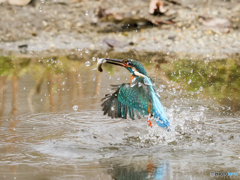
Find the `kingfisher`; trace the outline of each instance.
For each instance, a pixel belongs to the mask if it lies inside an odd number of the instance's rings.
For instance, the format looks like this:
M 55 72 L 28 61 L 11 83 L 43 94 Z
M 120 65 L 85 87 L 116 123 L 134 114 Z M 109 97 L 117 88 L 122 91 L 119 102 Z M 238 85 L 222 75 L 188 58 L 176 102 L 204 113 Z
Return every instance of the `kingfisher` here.
M 170 126 L 166 113 L 162 104 L 156 92 L 154 85 L 148 75 L 143 65 L 139 62 L 135 60 L 131 59 L 114 59 L 105 58 L 98 60 L 98 71 L 103 72 L 102 64 L 106 63 L 123 67 L 127 69 L 130 73 L 130 83 L 124 83 L 120 85 L 112 85 L 115 92 L 110 94 L 106 94 L 102 100 L 103 102 L 101 106 L 105 116 L 106 114 L 113 118 L 120 118 L 127 119 L 128 117 L 133 120 L 136 118 L 147 117 L 147 122 L 150 127 L 152 127 L 152 123 L 151 120 L 154 119 L 159 126 L 166 128 Z

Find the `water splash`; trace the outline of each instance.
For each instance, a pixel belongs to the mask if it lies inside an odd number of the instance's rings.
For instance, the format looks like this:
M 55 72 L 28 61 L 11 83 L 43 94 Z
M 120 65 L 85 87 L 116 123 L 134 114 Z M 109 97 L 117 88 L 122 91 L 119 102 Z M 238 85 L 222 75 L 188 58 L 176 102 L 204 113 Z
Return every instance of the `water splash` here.
M 43 12 L 43 7 L 41 6 L 39 6 L 38 10 L 40 11 L 38 12 Z
M 77 111 L 78 110 L 78 106 L 76 105 L 74 105 L 73 108 L 73 110 Z
M 90 66 L 91 64 L 91 62 L 90 61 L 86 61 L 85 64 L 86 66 Z

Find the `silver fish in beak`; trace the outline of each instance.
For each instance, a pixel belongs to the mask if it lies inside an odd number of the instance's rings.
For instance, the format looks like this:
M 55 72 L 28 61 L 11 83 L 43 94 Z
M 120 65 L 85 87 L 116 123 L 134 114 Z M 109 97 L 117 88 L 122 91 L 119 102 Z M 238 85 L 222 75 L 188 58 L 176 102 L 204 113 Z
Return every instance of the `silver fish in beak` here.
M 102 64 L 106 62 L 106 59 L 104 58 L 100 58 L 102 59 L 98 59 L 97 66 L 98 71 L 101 72 L 103 71 L 102 66 Z
M 116 59 L 102 58 L 103 59 L 99 59 L 97 63 L 97 68 L 99 72 L 102 72 L 103 71 L 102 66 L 103 63 L 107 63 L 115 65 L 122 66 L 124 67 L 124 66 L 127 67 L 125 66 L 129 66 L 124 63 L 125 61 L 124 60 Z

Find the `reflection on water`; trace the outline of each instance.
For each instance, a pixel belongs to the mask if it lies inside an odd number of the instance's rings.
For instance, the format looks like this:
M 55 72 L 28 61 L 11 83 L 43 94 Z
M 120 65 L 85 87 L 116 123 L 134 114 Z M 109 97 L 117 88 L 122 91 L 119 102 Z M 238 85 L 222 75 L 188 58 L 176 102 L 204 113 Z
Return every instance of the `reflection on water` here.
M 91 102 L 83 104 L 82 100 L 83 96 L 95 96 L 99 94 L 101 81 L 101 74 L 97 74 L 97 72 L 85 66 L 84 62 L 74 61 L 70 60 L 65 57 L 59 57 L 35 59 L 17 58 L 5 58 L 1 57 L 0 62 L 1 67 L 0 72 L 1 94 L 0 98 L 1 104 L 1 115 L 16 114 L 18 106 L 25 106 L 25 108 L 21 107 L 21 113 L 30 111 L 31 113 L 44 112 L 52 112 L 65 110 L 67 103 L 69 108 L 75 105 L 81 108 L 88 108 L 95 101 L 91 98 Z M 6 97 L 8 96 L 12 99 L 11 106 L 11 112 L 4 107 L 9 105 L 10 101 L 6 102 Z M 21 82 L 20 87 L 18 87 L 18 82 Z M 11 92 L 12 95 L 8 94 Z M 93 83 L 86 83 L 91 82 Z
M 239 131 L 240 125 L 239 116 L 236 112 L 239 108 L 239 63 L 233 60 L 205 61 L 178 60 L 171 63 L 157 65 L 149 63 L 144 64 L 149 74 L 153 76 L 172 127 L 172 131 L 168 132 L 157 126 L 153 121 L 153 128 L 149 128 L 145 119 L 137 120 L 130 120 L 112 119 L 103 115 L 100 108 L 101 100 L 105 93 L 111 92 L 110 84 L 119 84 L 130 80 L 128 72 L 120 67 L 104 66 L 104 72 L 99 74 L 96 70 L 96 62 L 91 60 L 91 66 L 86 66 L 86 59 L 74 60 L 64 57 L 38 58 L 24 58 L 0 57 L 0 179 L 89 179 L 126 179 L 130 180 L 161 179 L 210 179 L 210 171 L 225 171 L 238 172 L 240 167 L 239 146 L 240 135 Z
M 158 160 L 154 162 L 153 163 L 153 158 L 149 157 L 143 157 L 139 156 L 141 157 L 135 157 L 130 160 L 126 157 L 122 157 L 122 159 L 121 160 L 117 159 L 109 160 L 106 161 L 102 160 L 101 163 L 104 164 L 111 164 L 111 168 L 109 168 L 108 173 L 111 174 L 112 178 L 115 179 L 122 180 L 127 179 L 136 180 L 140 180 L 155 179 L 153 180 L 166 179 L 169 175 L 170 177 L 170 171 L 169 162 L 166 160 Z

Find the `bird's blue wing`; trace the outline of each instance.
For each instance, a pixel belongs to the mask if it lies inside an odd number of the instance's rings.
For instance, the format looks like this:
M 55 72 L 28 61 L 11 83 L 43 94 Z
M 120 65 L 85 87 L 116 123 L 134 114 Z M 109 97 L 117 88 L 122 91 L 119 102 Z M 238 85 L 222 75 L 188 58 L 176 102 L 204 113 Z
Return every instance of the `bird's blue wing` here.
M 118 88 L 115 93 L 106 95 L 106 97 L 102 99 L 105 100 L 102 105 L 103 107 L 104 115 L 107 114 L 113 118 L 121 117 L 126 119 L 128 115 L 132 120 L 136 116 L 140 114 L 142 116 L 148 115 L 148 111 L 149 103 L 151 104 L 151 113 L 156 120 L 157 124 L 161 127 L 168 127 L 169 124 L 164 108 L 161 103 L 153 88 L 152 84 L 149 78 L 145 77 L 146 78 L 137 77 L 135 81 L 131 84 L 123 84 L 120 86 L 115 86 Z
M 144 85 L 143 80 L 143 78 L 136 78 L 136 79 L 132 84 L 126 83 L 123 84 L 119 86 L 120 85 L 114 85 L 113 88 L 117 90 L 113 94 L 109 94 L 105 95 L 105 98 L 103 98 L 104 102 L 102 104 L 104 115 L 107 114 L 111 117 L 114 118 L 120 117 L 123 118 L 131 117 L 129 118 L 134 119 L 135 117 L 139 118 L 142 116 L 148 115 L 148 111 L 149 101 L 151 98 L 151 92 L 148 86 Z
M 148 114 L 149 97 L 148 89 L 140 82 L 135 82 L 130 85 L 131 84 L 123 84 L 119 90 L 118 97 L 118 101 L 127 106 L 137 111 L 143 116 Z
M 118 118 L 118 117 L 126 119 L 128 117 L 129 117 L 134 120 L 137 116 L 137 118 L 141 118 L 141 113 L 135 109 L 128 103 L 126 102 L 129 100 L 124 101 L 120 101 L 119 98 L 121 99 L 124 97 L 121 95 L 125 94 L 122 92 L 124 92 L 128 93 L 125 91 L 125 87 L 127 87 L 131 84 L 124 84 L 120 85 L 113 85 L 112 88 L 117 90 L 113 93 L 111 94 L 106 94 L 102 101 L 104 101 L 101 106 L 104 108 L 102 108 L 104 115 L 108 114 L 107 115 L 113 118 Z

